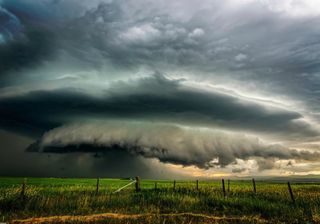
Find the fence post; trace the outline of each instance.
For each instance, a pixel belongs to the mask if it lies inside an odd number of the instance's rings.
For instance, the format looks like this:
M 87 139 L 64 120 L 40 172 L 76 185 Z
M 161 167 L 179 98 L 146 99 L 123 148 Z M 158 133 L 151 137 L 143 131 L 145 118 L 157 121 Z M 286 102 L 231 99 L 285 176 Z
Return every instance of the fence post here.
M 256 194 L 256 185 L 254 177 L 253 179 L 252 177 L 253 189 L 254 194 Z
M 96 195 L 98 195 L 99 191 L 99 178 L 97 178 L 96 187 Z
M 173 183 L 173 190 L 175 190 L 176 186 L 176 180 L 174 180 Z
M 294 197 L 290 183 L 291 182 L 286 183 L 288 184 L 288 189 L 292 202 L 295 203 L 295 201 Z
M 155 182 L 154 188 L 156 191 L 157 187 L 157 182 Z
M 226 196 L 225 183 L 223 178 L 222 180 L 222 188 L 224 199 Z
M 136 192 L 139 192 L 141 190 L 140 185 L 140 179 L 137 175 L 137 177 L 135 177 L 136 181 L 135 186 Z
M 27 178 L 24 178 L 22 183 L 21 194 L 20 192 L 20 197 L 24 199 L 25 197 L 25 193 L 27 181 Z
M 227 184 L 228 182 L 228 192 L 230 192 L 230 180 L 229 178 Z
M 196 189 L 199 190 L 199 182 L 200 181 L 196 180 Z

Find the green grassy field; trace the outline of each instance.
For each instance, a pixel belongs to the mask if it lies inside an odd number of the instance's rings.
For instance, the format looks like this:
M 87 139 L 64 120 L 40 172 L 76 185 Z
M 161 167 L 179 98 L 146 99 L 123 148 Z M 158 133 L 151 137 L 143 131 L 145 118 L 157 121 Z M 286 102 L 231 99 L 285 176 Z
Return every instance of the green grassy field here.
M 130 180 L 110 179 L 100 179 L 99 191 L 96 195 L 96 179 L 69 179 L 47 178 L 28 178 L 24 197 L 21 196 L 22 182 L 23 178 L 4 178 L 0 179 L 0 221 L 8 222 L 14 220 L 35 217 L 42 217 L 68 215 L 88 215 L 104 213 L 131 214 L 141 214 L 146 216 L 133 218 L 111 219 L 106 222 L 106 216 L 101 223 L 251 223 L 318 223 L 320 219 L 320 183 L 292 183 L 292 189 L 295 196 L 295 204 L 291 200 L 286 183 L 277 183 L 258 181 L 256 183 L 257 193 L 253 193 L 251 181 L 230 181 L 230 190 L 224 199 L 220 180 L 210 181 L 200 181 L 198 191 L 195 181 L 177 181 L 175 189 L 173 189 L 173 181 L 159 180 L 141 180 L 141 192 L 135 192 L 134 185 L 130 186 L 118 193 L 112 193 L 117 189 L 131 182 Z M 87 223 L 91 220 L 83 221 L 78 220 L 65 223 Z M 209 217 L 221 217 L 218 219 L 213 219 Z M 157 181 L 157 189 L 154 188 Z M 97 220 L 91 223 L 99 223 Z M 242 217 L 246 219 L 241 221 Z

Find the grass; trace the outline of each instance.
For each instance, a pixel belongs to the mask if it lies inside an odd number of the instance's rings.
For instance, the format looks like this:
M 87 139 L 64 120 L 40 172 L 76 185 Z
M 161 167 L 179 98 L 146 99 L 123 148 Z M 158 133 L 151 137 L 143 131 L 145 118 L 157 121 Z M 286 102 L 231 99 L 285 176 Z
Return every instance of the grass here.
M 111 223 L 146 223 L 150 224 L 159 223 L 184 223 L 188 224 L 193 223 L 240 223 L 266 223 L 266 221 L 261 219 L 257 217 L 244 217 L 246 216 L 236 218 L 228 217 L 220 217 L 189 213 L 162 214 L 145 214 L 131 215 L 125 214 L 105 213 L 103 214 L 92 215 L 82 216 L 58 216 L 37 218 L 33 218 L 22 220 L 18 220 L 11 222 L 15 224 L 52 223 Z
M 119 193 L 112 193 L 117 189 L 131 182 L 131 180 L 111 179 L 100 179 L 99 192 L 96 196 L 96 179 L 28 178 L 27 183 L 25 197 L 21 197 L 21 188 L 22 178 L 0 178 L 0 222 L 37 217 L 44 217 L 70 215 L 75 218 L 64 219 L 65 223 L 90 223 L 90 218 L 95 217 L 93 223 L 105 223 L 106 219 L 110 223 L 224 223 L 318 223 L 320 215 L 320 183 L 296 184 L 291 184 L 296 200 L 295 204 L 291 201 L 286 183 L 256 182 L 257 188 L 257 194 L 252 193 L 252 181 L 231 181 L 230 190 L 226 198 L 222 196 L 221 181 L 199 181 L 199 190 L 196 190 L 196 181 L 177 181 L 175 191 L 173 187 L 173 181 L 157 180 L 157 189 L 154 189 L 156 180 L 142 180 L 141 185 L 142 190 L 138 193 L 134 191 L 134 185 L 130 186 Z M 125 214 L 122 219 L 107 216 L 102 213 L 113 214 Z M 99 221 L 96 217 L 100 217 Z

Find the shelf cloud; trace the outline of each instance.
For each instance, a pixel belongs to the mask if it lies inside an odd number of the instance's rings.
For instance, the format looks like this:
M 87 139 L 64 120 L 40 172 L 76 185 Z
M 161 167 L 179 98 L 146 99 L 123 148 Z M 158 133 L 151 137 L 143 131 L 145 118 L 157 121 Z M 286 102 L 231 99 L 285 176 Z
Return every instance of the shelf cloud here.
M 66 0 L 0 0 L 0 128 L 11 133 L 25 144 L 12 145 L 29 155 L 30 151 L 61 157 L 86 157 L 88 152 L 100 156 L 89 159 L 91 167 L 101 167 L 98 158 L 123 158 L 127 161 L 132 158 L 139 163 L 187 172 L 190 167 L 201 170 L 204 175 L 217 171 L 239 175 L 271 175 L 278 167 L 285 175 L 303 173 L 316 174 L 320 173 L 319 159 L 320 115 L 319 37 L 320 5 L 314 0 L 296 1 L 227 0 L 222 2 L 213 0 L 194 1 L 144 0 L 96 0 L 86 1 Z M 10 147 L 5 144 L 0 151 L 0 155 L 10 155 Z M 6 132 L 0 132 L 0 141 L 11 139 Z M 35 144 L 26 143 L 23 138 L 27 138 Z
M 291 159 L 311 161 L 318 161 L 320 154 L 316 152 L 312 153 L 308 151 L 299 151 L 287 148 L 280 145 L 269 145 L 262 142 L 259 139 L 242 135 L 215 130 L 188 128 L 166 124 L 157 124 L 141 122 L 123 122 L 115 122 L 82 124 L 68 125 L 54 129 L 44 134 L 41 140 L 30 146 L 26 151 L 59 153 L 82 152 L 106 152 L 113 149 L 130 152 L 135 155 L 140 155 L 147 158 L 155 158 L 164 163 L 171 163 L 185 166 L 189 166 L 193 165 L 204 169 L 216 166 L 225 166 L 236 162 L 236 159 L 248 160 L 250 158 L 257 157 L 261 160 L 273 158 L 284 159 Z
M 19 124 L 24 124 L 27 131 L 31 134 L 30 126 L 41 132 L 74 120 L 81 119 L 80 117 L 99 117 L 103 118 L 114 117 L 124 118 L 136 116 L 142 118 L 156 118 L 160 121 L 170 121 L 173 117 L 178 123 L 208 126 L 212 125 L 229 129 L 244 130 L 265 133 L 271 131 L 281 135 L 285 138 L 310 137 L 318 136 L 318 130 L 305 120 L 300 113 L 283 108 L 248 99 L 240 96 L 229 94 L 213 89 L 209 91 L 184 85 L 182 80 L 171 80 L 159 74 L 152 76 L 135 80 L 116 82 L 112 84 L 110 88 L 104 89 L 104 94 L 97 96 L 90 95 L 79 89 L 60 89 L 49 91 L 32 91 L 26 94 L 0 98 L 0 113 L 4 127 L 7 121 L 13 120 L 17 122 L 17 129 L 22 128 Z M 10 128 L 15 128 L 14 124 L 10 123 Z

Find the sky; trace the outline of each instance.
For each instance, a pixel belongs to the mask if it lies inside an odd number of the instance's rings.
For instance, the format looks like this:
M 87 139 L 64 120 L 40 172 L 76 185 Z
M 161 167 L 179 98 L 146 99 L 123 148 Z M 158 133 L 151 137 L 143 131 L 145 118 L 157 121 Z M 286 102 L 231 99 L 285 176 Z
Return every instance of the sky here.
M 320 175 L 320 26 L 320 2 L 316 0 L 201 0 L 83 0 L 0 0 L 0 175 L 11 176 L 82 177 L 126 177 L 139 176 L 147 178 L 215 178 L 225 176 L 236 177 L 263 176 Z

